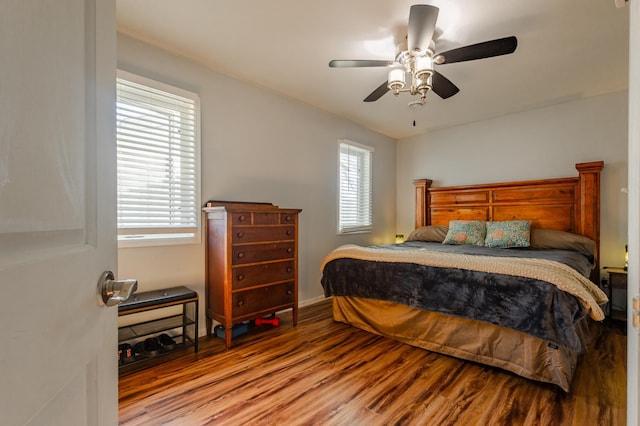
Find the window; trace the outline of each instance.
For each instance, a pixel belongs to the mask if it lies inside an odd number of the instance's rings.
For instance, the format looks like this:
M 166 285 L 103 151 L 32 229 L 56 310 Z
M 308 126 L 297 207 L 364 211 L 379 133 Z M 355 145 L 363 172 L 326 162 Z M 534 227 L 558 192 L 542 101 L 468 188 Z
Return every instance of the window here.
M 200 233 L 200 183 L 199 98 L 196 94 L 127 73 L 119 71 L 117 81 L 116 117 L 117 123 L 117 213 L 118 239 L 121 246 L 138 245 L 156 245 L 199 241 Z
M 345 140 L 339 140 L 339 204 L 338 233 L 345 233 L 369 231 L 372 227 L 372 156 L 373 148 L 361 145 Z

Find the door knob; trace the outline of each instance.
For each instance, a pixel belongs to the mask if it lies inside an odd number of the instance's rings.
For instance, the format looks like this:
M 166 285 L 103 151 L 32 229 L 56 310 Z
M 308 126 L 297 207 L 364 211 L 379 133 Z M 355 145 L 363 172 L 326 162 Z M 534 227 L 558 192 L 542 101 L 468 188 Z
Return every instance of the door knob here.
M 138 285 L 137 280 L 131 279 L 116 281 L 114 275 L 111 271 L 104 271 L 102 274 L 98 282 L 98 291 L 104 304 L 107 306 L 114 306 L 124 302 L 137 290 Z

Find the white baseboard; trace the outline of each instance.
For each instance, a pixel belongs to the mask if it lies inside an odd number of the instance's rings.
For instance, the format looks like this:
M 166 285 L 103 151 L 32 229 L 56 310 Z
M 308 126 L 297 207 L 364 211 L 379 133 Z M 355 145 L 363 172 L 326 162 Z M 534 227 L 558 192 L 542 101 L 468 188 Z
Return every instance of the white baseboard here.
M 323 296 L 319 296 L 314 298 L 304 300 L 299 302 L 298 306 L 300 307 L 304 307 L 310 305 L 315 304 L 327 299 L 327 297 Z

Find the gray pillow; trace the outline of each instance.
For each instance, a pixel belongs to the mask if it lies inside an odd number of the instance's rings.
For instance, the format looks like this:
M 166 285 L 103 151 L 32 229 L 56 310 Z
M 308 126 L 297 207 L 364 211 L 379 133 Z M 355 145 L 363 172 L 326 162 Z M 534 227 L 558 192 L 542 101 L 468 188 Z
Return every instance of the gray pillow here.
M 575 251 L 596 257 L 596 243 L 590 238 L 576 234 L 562 231 L 547 229 L 531 229 L 530 242 L 530 247 L 541 249 L 556 249 L 571 250 Z
M 448 227 L 443 225 L 437 225 L 433 226 L 424 226 L 416 229 L 410 233 L 406 240 L 407 241 L 416 241 L 433 242 L 437 242 L 442 243 L 446 236 L 448 231 Z

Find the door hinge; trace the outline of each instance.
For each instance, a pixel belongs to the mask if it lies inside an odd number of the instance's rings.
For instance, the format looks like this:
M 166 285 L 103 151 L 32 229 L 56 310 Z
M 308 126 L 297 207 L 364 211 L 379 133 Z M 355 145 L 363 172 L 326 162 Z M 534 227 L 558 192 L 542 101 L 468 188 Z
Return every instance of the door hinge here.
M 640 321 L 640 295 L 633 297 L 632 306 L 632 317 L 633 327 L 637 329 L 639 325 Z

